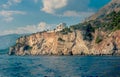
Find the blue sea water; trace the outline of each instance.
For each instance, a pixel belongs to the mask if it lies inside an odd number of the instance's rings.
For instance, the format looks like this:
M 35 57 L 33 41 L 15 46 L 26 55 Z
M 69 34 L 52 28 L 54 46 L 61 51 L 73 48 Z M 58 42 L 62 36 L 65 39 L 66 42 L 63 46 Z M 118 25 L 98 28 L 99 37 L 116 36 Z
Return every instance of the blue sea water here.
M 76 56 L 16 56 L 0 55 L 0 77 L 120 77 L 120 57 L 110 56 Z

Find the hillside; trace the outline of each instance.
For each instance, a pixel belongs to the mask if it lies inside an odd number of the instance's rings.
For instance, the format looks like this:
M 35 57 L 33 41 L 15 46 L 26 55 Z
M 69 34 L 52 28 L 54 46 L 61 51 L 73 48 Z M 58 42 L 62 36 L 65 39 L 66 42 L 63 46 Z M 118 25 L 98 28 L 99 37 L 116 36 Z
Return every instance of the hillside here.
M 22 36 L 24 35 L 22 33 L 21 35 L 15 34 L 8 34 L 10 35 L 6 35 L 0 36 L 0 54 L 7 53 L 8 53 L 9 49 L 9 47 L 14 45 L 15 44 L 17 39 Z
M 119 12 L 120 10 L 120 0 L 111 0 L 111 2 L 110 2 L 102 8 L 95 14 L 91 16 L 87 19 L 87 21 L 92 20 L 94 20 L 102 18 L 107 15 L 114 11 L 117 12 Z
M 4 49 L 8 48 L 16 43 L 16 41 L 14 40 L 16 40 L 21 36 L 23 35 L 13 34 L 11 34 L 9 35 L 0 36 L 0 50 L 3 49 Z
M 65 27 L 62 31 L 54 32 L 40 32 L 27 36 L 22 37 L 18 39 L 17 40 L 15 45 L 10 48 L 10 50 L 9 54 L 12 55 L 120 55 L 120 16 L 120 1 L 116 0 L 113 0 L 105 6 L 99 11 L 95 14 L 88 18 L 85 22 L 70 26 L 69 28 Z

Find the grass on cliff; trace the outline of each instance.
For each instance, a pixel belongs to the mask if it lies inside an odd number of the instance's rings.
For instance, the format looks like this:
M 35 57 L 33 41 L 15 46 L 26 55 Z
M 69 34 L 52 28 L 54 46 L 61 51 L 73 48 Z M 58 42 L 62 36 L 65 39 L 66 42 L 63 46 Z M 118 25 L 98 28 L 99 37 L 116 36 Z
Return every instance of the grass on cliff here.
M 118 12 L 113 11 L 113 12 L 106 16 L 111 19 L 111 23 L 110 21 L 106 28 L 109 30 L 116 31 L 116 30 L 120 30 L 120 11 Z
M 93 25 L 96 29 L 100 29 L 106 31 L 113 31 L 120 30 L 120 11 L 118 12 L 112 11 L 114 12 L 112 12 L 109 14 L 100 19 L 97 19 L 93 21 L 90 21 L 94 24 Z M 102 20 L 102 21 L 101 22 L 101 20 Z
M 101 42 L 103 41 L 101 40 L 103 40 L 101 36 L 97 36 L 96 41 L 95 39 L 95 43 L 97 43 L 97 44 Z

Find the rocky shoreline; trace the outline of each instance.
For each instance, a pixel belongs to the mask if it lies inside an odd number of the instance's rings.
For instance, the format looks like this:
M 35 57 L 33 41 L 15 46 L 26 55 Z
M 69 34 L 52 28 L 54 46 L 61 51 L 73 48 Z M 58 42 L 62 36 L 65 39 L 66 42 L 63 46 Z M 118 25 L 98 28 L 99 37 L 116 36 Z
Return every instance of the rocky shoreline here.
M 119 47 L 120 43 L 120 39 L 119 41 L 120 35 L 115 35 L 120 33 L 120 31 L 117 31 L 107 38 L 100 43 L 98 44 L 95 43 L 95 39 L 92 39 L 94 40 L 90 42 L 83 40 L 83 36 L 81 35 L 81 31 L 76 31 L 76 35 L 75 36 L 75 32 L 70 33 L 66 34 L 65 35 L 60 33 L 56 33 L 52 32 L 53 33 L 46 33 L 48 32 L 34 34 L 29 36 L 25 36 L 18 39 L 16 45 L 10 48 L 9 56 L 10 55 L 119 55 L 120 53 L 120 45 Z M 96 34 L 96 32 L 94 35 L 95 38 Z M 114 44 L 115 42 L 115 46 Z
M 17 40 L 15 45 L 11 47 L 10 48 L 9 55 L 100 55 L 120 55 L 120 16 L 120 1 L 116 0 L 113 0 L 105 6 L 99 11 L 95 14 L 93 15 L 89 18 L 85 22 L 74 25 L 73 25 L 69 27 L 63 26 L 67 24 L 60 24 L 55 30 L 49 31 L 45 31 L 32 34 L 28 36 L 24 36 L 18 39 Z

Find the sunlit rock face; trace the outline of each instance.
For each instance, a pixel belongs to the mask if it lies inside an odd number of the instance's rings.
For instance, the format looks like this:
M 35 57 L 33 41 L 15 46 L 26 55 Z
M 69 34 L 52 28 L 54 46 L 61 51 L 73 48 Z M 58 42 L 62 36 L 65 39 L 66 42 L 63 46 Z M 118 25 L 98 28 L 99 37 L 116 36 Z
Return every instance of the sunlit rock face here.
M 21 37 L 21 38 L 17 40 L 17 42 L 15 46 L 10 48 L 10 52 L 9 54 L 23 55 L 27 54 L 36 55 L 68 55 L 81 54 L 81 53 L 84 49 L 87 54 L 88 52 L 88 50 L 83 40 L 82 39 L 82 35 L 81 37 L 80 31 L 74 31 L 74 32 L 66 34 L 67 35 L 64 35 L 58 32 L 59 33 L 54 32 L 50 33 L 46 33 L 48 32 L 34 34 L 26 37 L 25 35 L 25 37 Z M 81 43 L 80 45 L 78 44 Z
M 17 40 L 16 45 L 10 48 L 10 50 L 9 54 L 22 55 L 109 55 L 118 54 L 119 56 L 120 52 L 120 38 L 119 40 L 120 36 L 120 31 L 116 31 L 109 36 L 107 37 L 105 37 L 106 35 L 104 37 L 107 39 L 104 39 L 101 43 L 97 44 L 95 43 L 95 39 L 91 42 L 90 42 L 83 40 L 83 35 L 82 37 L 81 31 L 74 31 L 71 33 L 69 33 L 65 35 L 58 32 L 57 34 L 56 32 L 50 33 L 45 32 L 41 33 L 37 33 L 29 36 L 22 37 Z M 96 36 L 94 33 L 94 37 Z M 96 33 L 97 35 L 97 30 Z

